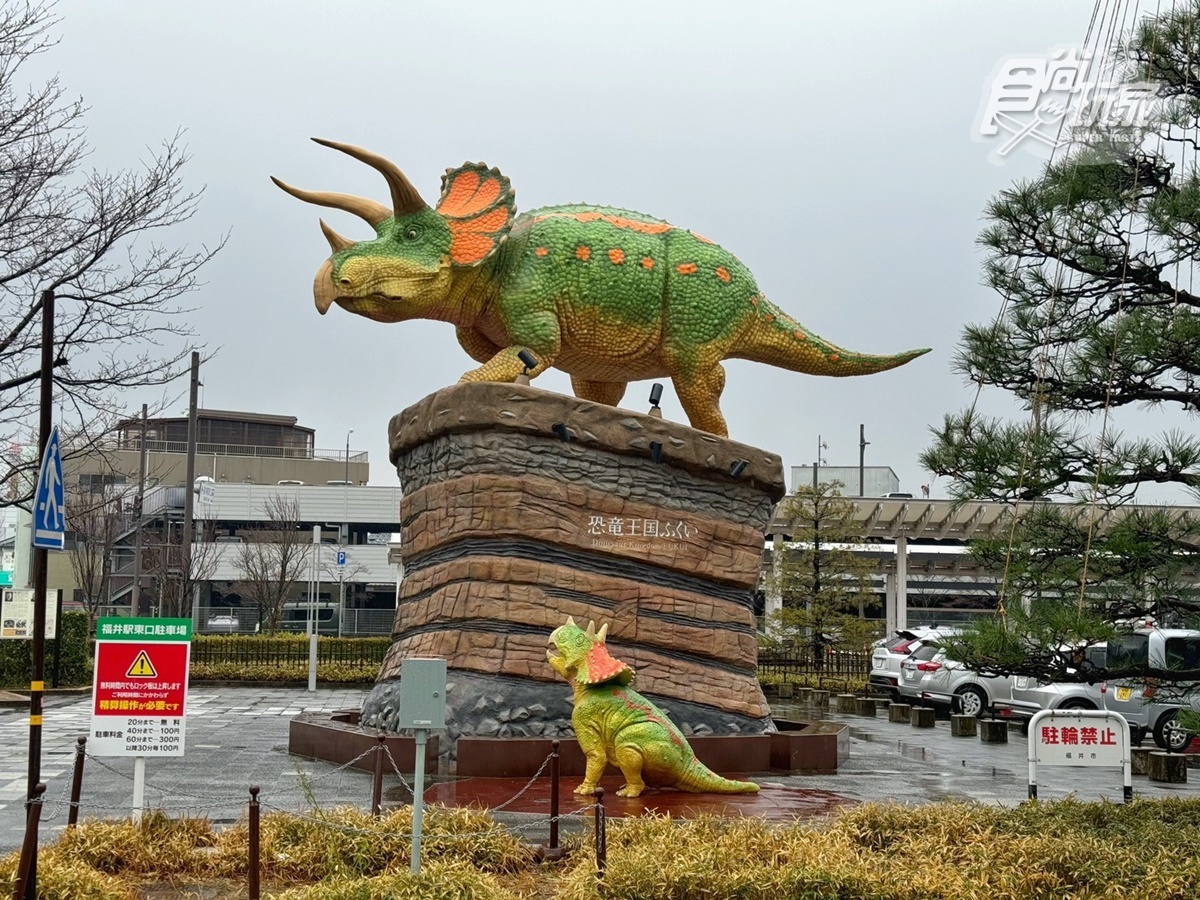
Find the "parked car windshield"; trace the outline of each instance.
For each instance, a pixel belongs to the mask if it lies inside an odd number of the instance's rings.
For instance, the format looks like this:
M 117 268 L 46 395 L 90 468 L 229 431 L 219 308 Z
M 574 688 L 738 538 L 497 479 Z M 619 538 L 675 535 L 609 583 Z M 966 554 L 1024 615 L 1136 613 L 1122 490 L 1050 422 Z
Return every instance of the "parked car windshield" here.
M 926 643 L 913 653 L 910 658 L 920 661 L 926 661 L 930 660 L 940 652 L 942 648 L 938 644 Z
M 1134 670 L 1148 666 L 1149 662 L 1149 636 L 1145 634 L 1132 634 L 1121 636 L 1109 643 L 1107 650 L 1107 666 L 1116 670 Z

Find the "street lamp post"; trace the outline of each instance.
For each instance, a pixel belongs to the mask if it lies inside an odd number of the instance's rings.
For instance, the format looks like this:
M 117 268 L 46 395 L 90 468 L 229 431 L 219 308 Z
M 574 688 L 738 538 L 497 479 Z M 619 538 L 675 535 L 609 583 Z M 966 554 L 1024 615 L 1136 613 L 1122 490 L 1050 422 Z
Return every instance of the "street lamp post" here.
M 348 503 L 349 471 L 350 436 L 355 432 L 352 428 L 347 431 L 345 450 L 345 475 L 343 481 L 343 524 L 341 548 L 344 553 L 349 542 Z M 344 580 L 345 564 L 339 566 L 339 599 L 338 622 L 338 636 L 341 637 L 343 632 L 343 622 L 345 614 L 345 584 Z

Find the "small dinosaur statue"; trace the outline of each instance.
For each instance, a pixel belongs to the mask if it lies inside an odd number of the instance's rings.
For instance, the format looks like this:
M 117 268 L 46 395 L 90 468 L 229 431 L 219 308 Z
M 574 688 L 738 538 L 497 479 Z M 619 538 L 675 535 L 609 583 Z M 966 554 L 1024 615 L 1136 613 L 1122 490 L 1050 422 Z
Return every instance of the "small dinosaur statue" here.
M 577 204 L 540 208 L 517 216 L 510 179 L 480 162 L 446 170 L 437 207 L 431 210 L 398 166 L 373 153 L 344 143 L 313 139 L 378 169 L 390 187 L 391 207 L 354 195 L 300 190 L 273 178 L 275 185 L 301 200 L 357 214 L 375 228 L 375 239 L 354 243 L 320 222 L 333 254 L 317 272 L 313 293 L 322 315 L 333 305 L 384 323 L 425 317 L 455 324 L 460 345 L 479 365 L 460 380 L 511 382 L 524 373 L 534 377 L 552 366 L 569 373 L 577 397 L 617 406 L 631 380 L 670 377 L 691 426 L 723 437 L 728 431 L 718 403 L 726 380 L 721 361 L 738 357 L 810 374 L 834 376 L 866 375 L 897 367 L 929 351 L 923 348 L 892 356 L 860 354 L 842 349 L 809 332 L 763 296 L 749 270 L 732 254 L 702 236 L 647 215 L 618 208 Z M 529 369 L 519 356 L 526 349 L 537 362 Z
M 699 762 L 682 734 L 660 709 L 628 686 L 635 676 L 632 668 L 611 656 L 606 648 L 607 624 L 597 632 L 593 622 L 584 631 L 571 619 L 551 633 L 547 655 L 550 666 L 570 683 L 574 692 L 573 724 L 577 740 L 587 759 L 585 779 L 574 791 L 578 794 L 593 794 L 609 761 L 621 770 L 627 782 L 616 794 L 623 797 L 638 797 L 647 785 L 699 793 L 752 793 L 760 790 L 757 784 L 723 778 Z

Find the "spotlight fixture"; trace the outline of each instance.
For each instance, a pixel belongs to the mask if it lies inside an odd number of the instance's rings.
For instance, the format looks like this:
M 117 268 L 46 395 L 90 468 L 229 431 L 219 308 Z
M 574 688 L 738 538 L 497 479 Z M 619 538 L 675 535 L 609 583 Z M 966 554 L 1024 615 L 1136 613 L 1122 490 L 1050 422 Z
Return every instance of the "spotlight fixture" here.
M 516 379 L 517 384 L 527 385 L 530 383 L 529 372 L 538 365 L 538 358 L 527 349 L 523 348 L 517 354 L 518 358 L 524 366 L 524 370 Z
M 654 463 L 660 463 L 662 459 L 663 446 L 661 442 L 654 441 L 649 444 L 651 454 L 651 458 Z
M 660 404 L 663 388 L 661 383 L 653 383 L 649 397 L 651 407 L 648 414 L 653 417 L 662 418 L 662 413 Z
M 563 442 L 570 442 L 572 437 L 567 427 L 564 423 L 559 422 L 552 425 L 551 429 L 558 438 Z
M 730 470 L 730 474 L 733 478 L 737 478 L 741 476 L 748 465 L 748 461 L 741 459 L 736 459 L 731 465 Z

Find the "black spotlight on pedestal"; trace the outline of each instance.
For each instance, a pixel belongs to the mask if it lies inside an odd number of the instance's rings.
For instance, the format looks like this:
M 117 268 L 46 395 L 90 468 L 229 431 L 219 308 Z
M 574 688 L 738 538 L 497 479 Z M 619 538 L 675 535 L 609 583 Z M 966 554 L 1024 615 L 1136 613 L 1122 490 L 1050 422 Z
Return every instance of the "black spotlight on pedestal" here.
M 649 398 L 651 406 L 648 414 L 653 417 L 662 418 L 662 413 L 660 404 L 663 388 L 660 383 L 654 383 L 651 389 Z
M 538 358 L 527 349 L 521 349 L 518 353 L 518 358 L 525 367 L 524 371 L 516 377 L 516 384 L 529 385 L 530 381 L 529 372 L 538 365 Z
M 570 442 L 572 437 L 566 425 L 560 422 L 561 423 L 554 423 L 551 427 L 551 429 L 562 442 Z
M 748 461 L 741 459 L 737 459 L 731 465 L 730 470 L 730 474 L 733 478 L 737 478 L 741 476 L 748 465 Z
M 662 459 L 663 446 L 661 442 L 654 441 L 649 444 L 651 454 L 651 458 L 654 463 L 660 463 Z

